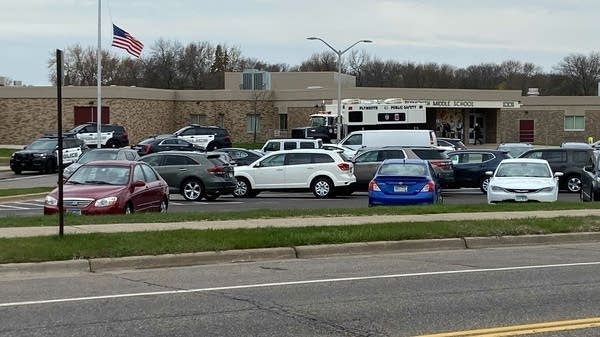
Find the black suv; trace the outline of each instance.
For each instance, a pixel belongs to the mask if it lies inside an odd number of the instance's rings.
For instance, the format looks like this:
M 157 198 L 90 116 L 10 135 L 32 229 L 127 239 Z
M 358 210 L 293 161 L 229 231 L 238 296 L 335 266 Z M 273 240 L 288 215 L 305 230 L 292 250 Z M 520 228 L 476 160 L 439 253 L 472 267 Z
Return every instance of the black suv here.
M 21 174 L 22 171 L 39 171 L 43 173 L 51 173 L 57 170 L 58 162 L 57 156 L 58 142 L 58 137 L 49 135 L 34 140 L 31 144 L 27 145 L 24 149 L 13 153 L 10 158 L 10 168 L 16 174 Z M 63 164 L 68 165 L 76 161 L 79 157 L 87 148 L 82 141 L 73 137 L 63 137 Z
M 540 148 L 526 151 L 519 156 L 519 158 L 528 158 L 545 159 L 549 164 L 553 172 L 562 172 L 563 176 L 559 178 L 559 187 L 574 193 L 579 193 L 581 189 L 581 180 L 584 166 L 591 165 L 593 154 L 593 149 L 573 148 Z
M 118 148 L 121 147 L 129 146 L 129 142 L 128 133 L 123 126 L 115 124 L 101 124 L 101 143 L 102 147 Z M 75 134 L 75 137 L 82 140 L 87 145 L 91 147 L 97 147 L 97 123 L 87 123 L 76 126 L 68 132 Z
M 221 148 L 231 147 L 232 145 L 231 138 L 228 131 L 224 128 L 213 126 L 203 126 L 196 124 L 192 124 L 182 128 L 175 132 L 174 135 L 187 141 L 199 147 L 208 151 L 212 151 Z
M 600 201 L 600 151 L 595 150 L 593 154 L 592 162 L 585 166 L 583 172 L 581 179 L 581 192 L 580 196 L 582 201 Z
M 490 177 L 484 172 L 489 171 L 495 171 L 497 167 L 502 160 L 511 158 L 508 151 L 492 150 L 485 150 L 471 150 L 449 151 L 447 154 L 451 161 L 453 166 L 454 176 L 454 182 L 451 186 L 456 188 L 467 187 L 479 187 L 483 193 L 487 193 L 487 189 Z

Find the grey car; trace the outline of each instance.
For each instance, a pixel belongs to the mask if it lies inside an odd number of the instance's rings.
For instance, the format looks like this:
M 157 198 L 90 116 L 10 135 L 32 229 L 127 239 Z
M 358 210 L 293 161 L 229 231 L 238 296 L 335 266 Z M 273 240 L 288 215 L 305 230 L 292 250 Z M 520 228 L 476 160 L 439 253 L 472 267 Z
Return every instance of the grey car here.
M 84 153 L 79 157 L 77 161 L 65 168 L 63 172 L 63 177 L 67 178 L 78 168 L 82 165 L 88 162 L 102 160 L 120 160 L 137 161 L 140 157 L 136 151 L 132 149 L 128 148 L 102 148 L 100 149 L 92 149 Z
M 380 164 L 386 159 L 402 159 L 406 158 L 419 159 L 412 151 L 401 147 L 384 147 L 380 148 L 362 148 L 357 152 L 352 161 L 354 165 L 354 170 L 353 172 L 357 180 L 354 189 L 357 190 L 367 190 L 369 183 L 373 178 Z
M 146 155 L 140 159 L 153 167 L 167 183 L 172 193 L 179 193 L 187 200 L 198 201 L 204 198 L 210 201 L 217 199 L 221 194 L 231 194 L 235 188 L 237 183 L 233 173 L 233 167 L 222 161 L 217 154 L 208 154 L 196 152 L 184 151 L 167 151 Z

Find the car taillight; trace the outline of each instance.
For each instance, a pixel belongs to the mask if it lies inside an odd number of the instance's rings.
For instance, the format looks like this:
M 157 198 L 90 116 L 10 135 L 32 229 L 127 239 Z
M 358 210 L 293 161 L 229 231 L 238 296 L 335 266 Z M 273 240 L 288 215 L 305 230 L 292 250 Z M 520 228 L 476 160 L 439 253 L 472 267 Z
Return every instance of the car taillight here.
M 207 167 L 207 171 L 212 174 L 219 175 L 225 174 L 225 171 L 223 167 L 221 166 L 217 166 L 208 168 Z
M 123 134 L 124 139 L 125 138 L 128 138 L 128 133 L 126 130 Z
M 451 162 L 447 161 L 439 160 L 434 160 L 430 161 L 431 165 L 435 167 L 442 168 L 446 168 L 451 166 Z
M 151 144 L 148 144 L 143 146 L 143 153 L 147 154 L 151 153 L 152 149 L 152 148 Z
M 381 191 L 379 187 L 375 181 L 376 180 L 371 180 L 369 183 L 368 190 L 371 191 Z
M 224 137 L 224 140 L 228 142 L 231 142 L 231 137 L 228 135 Z
M 341 162 L 343 163 L 338 163 L 337 166 L 341 169 L 339 170 L 345 171 L 349 171 L 351 168 L 350 164 L 346 162 Z
M 428 181 L 422 189 L 421 192 L 429 192 L 434 191 L 435 187 L 433 181 Z

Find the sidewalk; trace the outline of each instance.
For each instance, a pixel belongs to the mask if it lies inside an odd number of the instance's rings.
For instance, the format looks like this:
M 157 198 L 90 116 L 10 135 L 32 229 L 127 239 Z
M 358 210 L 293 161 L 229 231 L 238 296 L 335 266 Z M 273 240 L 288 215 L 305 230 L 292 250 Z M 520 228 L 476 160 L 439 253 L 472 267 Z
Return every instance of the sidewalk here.
M 450 213 L 436 214 L 398 215 L 355 216 L 347 217 L 304 217 L 280 218 L 231 220 L 221 221 L 200 221 L 165 223 L 139 223 L 105 224 L 70 226 L 64 226 L 64 234 L 106 233 L 125 232 L 158 231 L 185 229 L 201 230 L 206 229 L 226 229 L 272 227 L 290 228 L 297 227 L 344 225 L 353 225 L 398 222 L 408 222 L 449 221 L 499 219 L 499 220 L 537 218 L 546 218 L 582 216 L 600 216 L 600 209 L 579 209 L 577 210 L 538 211 L 519 212 L 517 211 L 509 212 Z M 18 227 L 0 228 L 0 238 L 32 237 L 37 236 L 50 236 L 58 234 L 58 223 L 57 226 L 33 227 Z

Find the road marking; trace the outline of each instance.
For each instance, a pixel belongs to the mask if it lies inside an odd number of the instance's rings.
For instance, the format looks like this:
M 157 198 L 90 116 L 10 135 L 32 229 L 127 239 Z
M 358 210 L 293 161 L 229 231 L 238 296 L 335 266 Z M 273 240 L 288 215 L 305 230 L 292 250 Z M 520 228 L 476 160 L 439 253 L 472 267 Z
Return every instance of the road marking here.
M 14 204 L 23 205 L 28 205 L 32 206 L 43 207 L 43 204 L 39 204 L 23 202 L 14 202 Z
M 448 275 L 495 272 L 560 268 L 588 266 L 596 266 L 600 265 L 600 261 L 594 262 L 571 263 L 561 264 L 537 265 L 509 267 L 455 270 L 431 272 L 380 275 L 356 277 L 294 281 L 269 283 L 240 285 L 203 288 L 135 293 L 130 293 L 82 297 L 65 298 L 45 300 L 40 300 L 0 303 L 0 308 L 5 307 L 11 307 L 33 305 L 88 301 L 123 298 L 143 297 L 208 292 L 231 290 L 261 288 L 314 284 L 345 282 L 382 279 L 403 278 L 426 276 Z
M 416 336 L 419 337 L 495 337 L 514 336 L 530 334 L 535 334 L 560 331 L 564 331 L 580 329 L 586 329 L 600 327 L 600 317 L 582 319 L 558 321 L 521 325 L 492 328 L 470 330 L 433 334 Z
M 26 210 L 28 210 L 32 208 L 21 207 L 9 205 L 7 205 L 3 204 L 5 205 L 0 205 L 0 207 L 3 207 L 11 209 Z

